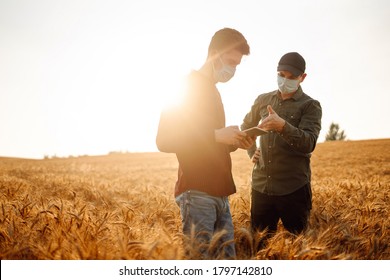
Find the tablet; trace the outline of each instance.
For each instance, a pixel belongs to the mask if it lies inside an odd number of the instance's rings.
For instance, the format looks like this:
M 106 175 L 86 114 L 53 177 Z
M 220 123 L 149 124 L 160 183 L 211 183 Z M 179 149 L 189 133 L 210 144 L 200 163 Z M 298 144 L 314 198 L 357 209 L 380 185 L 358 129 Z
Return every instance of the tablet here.
M 256 127 L 251 127 L 253 128 L 250 128 L 242 131 L 245 132 L 247 135 L 252 136 L 258 136 L 268 133 L 268 132 L 260 128 Z

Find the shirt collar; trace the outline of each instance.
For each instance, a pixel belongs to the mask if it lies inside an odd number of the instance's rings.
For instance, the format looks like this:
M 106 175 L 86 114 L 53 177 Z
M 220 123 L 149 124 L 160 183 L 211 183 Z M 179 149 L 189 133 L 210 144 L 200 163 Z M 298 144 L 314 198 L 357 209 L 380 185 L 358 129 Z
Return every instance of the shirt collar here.
M 294 99 L 296 101 L 300 99 L 303 95 L 304 93 L 300 85 L 298 89 L 295 93 L 291 98 L 292 99 Z M 279 90 L 276 90 L 274 93 L 277 97 L 281 99 L 281 96 Z

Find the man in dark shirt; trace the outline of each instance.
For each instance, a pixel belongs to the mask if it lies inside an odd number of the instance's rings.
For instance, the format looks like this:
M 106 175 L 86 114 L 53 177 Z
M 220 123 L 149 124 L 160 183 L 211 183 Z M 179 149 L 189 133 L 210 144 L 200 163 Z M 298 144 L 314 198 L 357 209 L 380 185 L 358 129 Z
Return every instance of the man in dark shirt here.
M 252 230 L 263 230 L 268 229 L 269 235 L 276 231 L 279 219 L 281 219 L 285 228 L 289 231 L 296 234 L 301 232 L 307 227 L 311 206 L 311 175 L 310 160 L 311 154 L 315 148 L 321 127 L 322 110 L 319 102 L 313 99 L 304 93 L 300 85 L 306 77 L 305 69 L 306 65 L 304 58 L 295 52 L 282 55 L 277 68 L 278 90 L 260 95 L 255 101 L 250 111 L 245 117 L 241 129 L 257 126 L 269 132 L 260 137 L 260 145 L 258 149 L 255 145 L 247 152 L 255 164 L 252 175 L 251 216 Z
M 183 228 L 185 238 L 202 243 L 194 248 L 190 242 L 185 243 L 188 258 L 235 258 L 234 232 L 228 197 L 236 191 L 231 170 L 232 166 L 230 153 L 238 148 L 249 149 L 254 143 L 254 139 L 249 137 L 236 126 L 225 127 L 225 118 L 224 109 L 216 83 L 229 81 L 234 75 L 236 68 L 241 62 L 243 55 L 249 55 L 249 46 L 243 35 L 234 29 L 224 28 L 215 33 L 209 45 L 207 60 L 199 70 L 191 72 L 187 79 L 183 103 L 176 108 L 162 114 L 160 120 L 156 143 L 160 151 L 175 153 L 179 162 L 178 175 L 175 190 L 175 196 L 181 212 Z M 217 233 L 221 233 L 219 244 L 214 252 L 209 251 L 209 245 L 211 238 Z

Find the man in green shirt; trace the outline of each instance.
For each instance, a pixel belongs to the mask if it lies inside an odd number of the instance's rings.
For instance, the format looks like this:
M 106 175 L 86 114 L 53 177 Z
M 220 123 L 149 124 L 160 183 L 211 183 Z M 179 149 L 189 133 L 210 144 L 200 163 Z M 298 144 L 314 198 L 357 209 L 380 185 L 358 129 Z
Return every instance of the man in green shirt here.
M 321 128 L 322 109 L 320 103 L 304 93 L 300 85 L 306 77 L 305 69 L 306 65 L 304 58 L 295 51 L 282 56 L 277 67 L 278 90 L 260 95 L 255 101 L 250 111 L 245 117 L 241 129 L 243 130 L 257 125 L 268 133 L 260 137 L 260 146 L 253 145 L 248 151 L 249 156 L 255 164 L 252 175 L 251 214 L 252 230 L 267 230 L 271 234 L 276 231 L 279 218 L 283 223 L 284 227 L 289 231 L 296 234 L 302 232 L 307 226 L 311 208 L 311 179 L 310 158 L 316 144 Z

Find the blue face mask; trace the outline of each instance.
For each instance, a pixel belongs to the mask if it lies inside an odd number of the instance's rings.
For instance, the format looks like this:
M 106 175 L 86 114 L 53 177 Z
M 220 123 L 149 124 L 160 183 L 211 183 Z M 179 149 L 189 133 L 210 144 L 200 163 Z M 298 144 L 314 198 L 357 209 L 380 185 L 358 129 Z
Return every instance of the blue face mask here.
M 289 79 L 282 77 L 278 74 L 277 76 L 277 80 L 280 93 L 287 94 L 296 92 L 299 87 L 300 81 L 299 79 L 295 80 Z
M 224 83 L 228 81 L 234 76 L 236 69 L 236 68 L 230 66 L 225 64 L 222 60 L 220 56 L 219 55 L 220 62 L 222 65 L 221 69 L 217 71 L 215 69 L 213 63 L 214 76 L 216 80 L 216 81 Z

